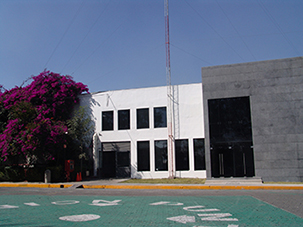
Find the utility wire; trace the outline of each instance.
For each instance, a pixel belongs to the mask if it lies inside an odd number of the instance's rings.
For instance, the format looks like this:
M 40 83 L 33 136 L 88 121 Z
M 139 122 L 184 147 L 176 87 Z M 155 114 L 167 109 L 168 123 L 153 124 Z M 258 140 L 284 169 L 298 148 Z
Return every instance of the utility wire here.
M 231 21 L 230 19 L 225 12 L 221 6 L 218 2 L 217 0 L 216 1 L 216 2 L 219 7 L 229 22 L 233 28 L 236 32 L 238 36 L 244 44 L 245 45 L 247 49 L 250 53 L 254 59 L 255 61 L 256 59 L 256 58 L 250 49 L 247 44 L 244 40 L 243 38 L 238 31 Z
M 101 46 L 109 40 L 112 35 L 114 35 L 115 32 L 122 26 L 123 22 L 107 37 L 96 49 L 95 47 L 95 49 L 82 63 L 78 65 L 78 67 L 70 74 L 72 75 L 90 58 Z
M 241 58 L 244 62 L 245 58 L 244 60 L 243 58 L 229 43 L 225 40 L 223 36 L 219 34 L 219 32 L 210 25 L 198 11 L 193 7 L 189 4 L 187 0 L 184 0 L 193 11 L 208 25 L 222 40 L 237 54 L 239 58 Z
M 108 75 L 116 71 L 121 68 L 121 64 L 120 66 L 110 70 L 110 71 L 107 72 L 102 75 L 103 77 Z M 150 49 L 148 52 L 150 52 L 164 46 L 164 44 L 159 44 L 161 45 L 157 45 L 156 47 Z M 90 83 L 100 79 L 101 77 L 102 76 L 98 76 L 98 77 L 93 79 L 87 82 Z
M 199 60 L 204 62 L 210 65 L 214 65 L 213 64 L 209 62 L 204 60 L 197 56 L 189 52 L 184 50 L 179 47 L 178 47 L 175 45 L 171 43 L 171 47 L 172 46 L 177 49 L 181 50 L 183 52 L 196 58 L 199 59 Z
M 82 4 L 81 4 L 76 12 L 73 17 L 70 23 L 64 33 L 54 49 L 46 63 L 44 67 L 44 69 L 47 68 L 47 65 L 53 56 L 57 49 L 61 43 L 63 39 L 67 33 L 74 21 L 77 16 L 83 5 L 85 0 L 83 0 Z
M 300 54 L 297 50 L 293 44 L 288 38 L 282 29 L 274 18 L 270 13 L 263 3 L 259 1 L 258 2 L 259 4 L 266 14 L 270 19 L 277 29 L 278 29 L 280 33 L 287 42 L 292 48 L 297 55 L 301 55 Z
M 110 71 L 103 74 L 102 76 L 104 77 L 112 73 L 113 72 L 118 70 L 118 68 L 117 68 L 110 70 Z M 89 81 L 87 82 L 90 83 L 94 82 L 100 79 L 102 77 L 100 76 L 96 78 Z
M 73 53 L 65 65 L 62 69 L 61 72 L 64 70 L 74 56 L 84 41 L 87 37 L 88 35 L 96 24 L 97 22 L 101 17 L 107 8 L 109 4 L 109 1 L 103 10 L 99 15 L 88 31 L 84 37 L 81 41 L 78 46 Z

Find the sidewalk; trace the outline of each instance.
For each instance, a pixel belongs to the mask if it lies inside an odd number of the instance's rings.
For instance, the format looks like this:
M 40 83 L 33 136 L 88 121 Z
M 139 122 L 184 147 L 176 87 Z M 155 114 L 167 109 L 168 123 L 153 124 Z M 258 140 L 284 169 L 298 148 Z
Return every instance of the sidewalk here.
M 73 188 L 96 189 L 145 189 L 154 190 L 158 189 L 163 190 L 163 189 L 172 190 L 182 189 L 183 190 L 303 190 L 303 184 L 267 184 L 252 182 L 239 182 L 235 181 L 217 182 L 207 182 L 204 184 L 142 184 L 144 183 L 135 184 L 123 183 L 124 179 L 110 179 L 108 180 L 99 180 L 81 181 L 75 182 L 53 183 L 40 183 L 20 182 L 16 183 L 10 182 L 1 182 L 0 187 L 18 187 L 41 188 Z

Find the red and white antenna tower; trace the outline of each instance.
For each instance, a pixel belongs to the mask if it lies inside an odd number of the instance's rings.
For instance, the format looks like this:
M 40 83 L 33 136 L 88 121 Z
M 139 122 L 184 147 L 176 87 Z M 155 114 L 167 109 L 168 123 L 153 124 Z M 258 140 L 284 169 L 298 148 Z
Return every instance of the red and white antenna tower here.
M 174 146 L 173 139 L 174 141 L 173 132 L 173 94 L 171 82 L 171 76 L 170 55 L 170 50 L 169 29 L 169 13 L 168 0 L 164 0 L 165 22 L 165 36 L 166 58 L 166 69 L 167 91 L 167 117 L 168 139 L 168 164 L 169 178 L 174 178 Z

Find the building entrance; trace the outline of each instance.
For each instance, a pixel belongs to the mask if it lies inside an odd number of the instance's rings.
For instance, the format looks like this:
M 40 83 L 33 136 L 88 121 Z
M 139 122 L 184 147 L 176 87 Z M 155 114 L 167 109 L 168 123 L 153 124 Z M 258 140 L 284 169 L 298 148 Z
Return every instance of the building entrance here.
M 104 142 L 106 143 L 102 143 L 102 150 L 100 156 L 100 163 L 102 163 L 100 170 L 102 179 L 103 178 L 130 178 L 131 174 L 130 161 L 130 142 Z
M 237 98 L 213 99 L 208 101 L 209 115 L 210 148 L 211 158 L 211 167 L 212 177 L 245 177 L 243 176 L 251 177 L 255 175 L 254 167 L 253 146 L 251 125 L 250 104 L 249 97 L 235 97 Z
M 253 152 L 250 143 L 244 143 L 239 143 L 227 144 L 229 143 L 217 144 L 212 147 L 211 153 L 212 175 L 214 177 L 243 177 L 245 176 L 250 177 L 254 176 L 253 157 Z

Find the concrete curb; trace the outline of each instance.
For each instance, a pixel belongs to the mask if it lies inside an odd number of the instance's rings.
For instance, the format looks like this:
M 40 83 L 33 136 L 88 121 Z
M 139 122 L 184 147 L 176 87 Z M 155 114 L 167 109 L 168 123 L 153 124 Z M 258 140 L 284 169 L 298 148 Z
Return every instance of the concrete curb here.
M 40 183 L 42 184 L 32 183 L 0 183 L 0 187 L 21 187 L 38 188 L 68 188 L 74 185 L 71 184 L 46 184 Z
M 124 184 L 118 185 L 88 185 L 82 184 L 79 181 L 76 188 L 93 189 L 129 189 L 162 190 L 303 190 L 303 186 L 285 185 L 143 185 L 138 184 L 134 185 L 128 185 Z M 0 187 L 17 187 L 40 188 L 69 188 L 75 185 L 73 184 L 49 184 L 39 183 L 41 184 L 33 183 L 0 183 Z
M 303 190 L 303 186 L 268 186 L 270 185 L 262 186 L 264 185 L 256 186 L 252 186 L 244 185 L 240 186 L 228 185 L 81 185 L 86 189 L 148 189 L 155 190 L 153 189 L 168 190 L 201 190 Z

